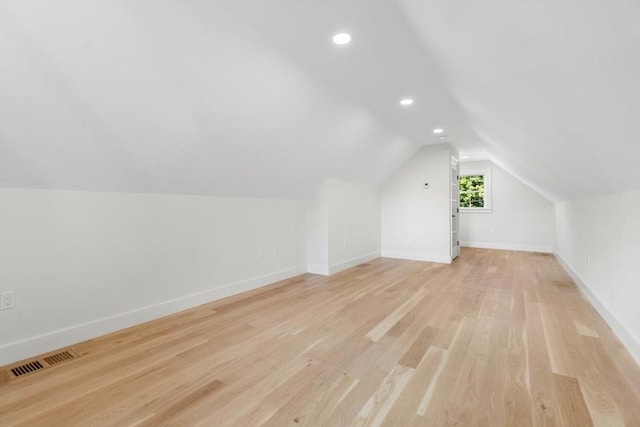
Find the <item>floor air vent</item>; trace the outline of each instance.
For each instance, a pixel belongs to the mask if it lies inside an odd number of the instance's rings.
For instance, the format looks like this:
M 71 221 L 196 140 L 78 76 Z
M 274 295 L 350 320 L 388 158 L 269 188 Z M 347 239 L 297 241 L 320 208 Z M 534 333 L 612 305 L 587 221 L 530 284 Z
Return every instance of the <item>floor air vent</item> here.
M 44 359 L 49 365 L 53 365 L 62 362 L 73 359 L 79 356 L 73 351 L 67 350 L 50 356 L 44 357 Z
M 81 357 L 71 348 L 52 354 L 46 354 L 32 361 L 18 365 L 11 366 L 6 370 L 15 378 L 20 377 L 39 371 L 57 364 Z
M 29 363 L 18 366 L 11 369 L 12 374 L 17 377 L 31 373 L 44 368 L 40 361 L 34 361 Z

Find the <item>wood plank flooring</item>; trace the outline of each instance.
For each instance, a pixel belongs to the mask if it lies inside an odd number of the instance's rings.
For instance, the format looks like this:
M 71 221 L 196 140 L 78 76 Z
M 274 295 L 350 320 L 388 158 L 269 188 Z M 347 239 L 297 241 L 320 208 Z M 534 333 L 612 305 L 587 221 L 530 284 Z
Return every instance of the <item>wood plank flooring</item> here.
M 640 426 L 640 368 L 551 255 L 465 248 L 457 261 L 451 265 L 383 258 L 328 277 L 305 275 L 72 346 L 82 357 L 18 378 L 10 378 L 4 368 L 0 374 L 0 426 L 12 426 L 428 426 Z

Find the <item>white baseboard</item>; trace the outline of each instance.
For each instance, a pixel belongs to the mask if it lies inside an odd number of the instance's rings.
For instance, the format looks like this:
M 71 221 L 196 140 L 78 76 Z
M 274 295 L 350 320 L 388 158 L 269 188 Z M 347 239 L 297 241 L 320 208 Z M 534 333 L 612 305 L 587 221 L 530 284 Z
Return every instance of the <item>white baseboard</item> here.
M 329 266 L 327 265 L 313 264 L 309 264 L 307 267 L 307 272 L 314 274 L 322 275 L 327 276 L 329 275 Z
M 460 244 L 463 247 L 494 249 L 504 250 L 523 251 L 532 252 L 553 253 L 553 249 L 551 246 L 529 245 L 525 244 L 497 243 L 481 242 L 477 242 L 461 241 Z
M 373 252 L 331 265 L 309 264 L 307 267 L 307 272 L 327 276 L 338 272 L 372 260 L 380 257 L 380 252 Z
M 400 259 L 404 259 L 422 261 L 451 264 L 452 260 L 450 256 L 419 253 L 408 252 L 398 251 L 393 251 L 383 250 L 382 255 L 383 257 Z
M 639 365 L 640 363 L 640 342 L 636 341 L 635 339 L 617 318 L 591 291 L 588 285 L 560 254 L 554 253 L 556 258 L 590 302 L 610 327 Z
M 329 266 L 328 270 L 329 274 L 333 274 L 358 265 L 372 260 L 380 257 L 380 252 L 373 252 L 368 254 L 367 254 L 341 262 Z
M 304 273 L 306 269 L 300 266 L 283 270 L 216 288 L 207 290 L 125 312 L 66 328 L 57 330 L 0 346 L 0 366 L 8 364 L 90 339 L 194 307 L 243 292 L 251 290 Z

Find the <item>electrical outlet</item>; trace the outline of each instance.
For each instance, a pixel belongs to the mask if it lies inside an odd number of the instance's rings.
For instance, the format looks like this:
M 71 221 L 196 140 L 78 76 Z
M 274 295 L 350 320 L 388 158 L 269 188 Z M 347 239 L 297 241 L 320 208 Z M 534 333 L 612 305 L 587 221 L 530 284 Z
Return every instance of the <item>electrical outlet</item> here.
M 8 291 L 0 293 L 0 310 L 3 310 L 15 308 L 15 290 L 10 290 L 12 291 Z

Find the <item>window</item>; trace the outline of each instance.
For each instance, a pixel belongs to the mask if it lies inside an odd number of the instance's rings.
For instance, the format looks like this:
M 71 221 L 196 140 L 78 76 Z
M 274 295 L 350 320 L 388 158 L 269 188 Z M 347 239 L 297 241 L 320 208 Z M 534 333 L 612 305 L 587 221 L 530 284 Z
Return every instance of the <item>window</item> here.
M 484 175 L 467 175 L 460 177 L 460 207 L 469 208 L 485 208 L 484 191 Z
M 466 170 L 462 169 L 459 183 L 460 193 L 460 205 L 461 211 L 472 212 L 491 212 L 491 169 L 475 170 Z

